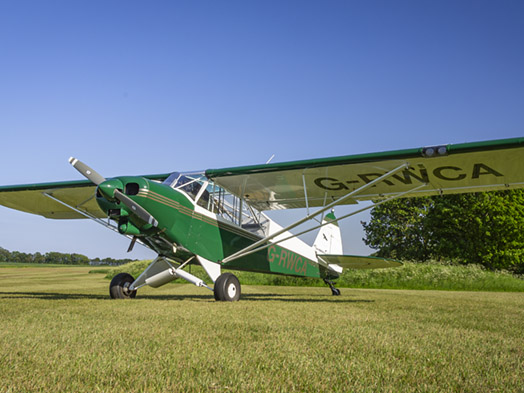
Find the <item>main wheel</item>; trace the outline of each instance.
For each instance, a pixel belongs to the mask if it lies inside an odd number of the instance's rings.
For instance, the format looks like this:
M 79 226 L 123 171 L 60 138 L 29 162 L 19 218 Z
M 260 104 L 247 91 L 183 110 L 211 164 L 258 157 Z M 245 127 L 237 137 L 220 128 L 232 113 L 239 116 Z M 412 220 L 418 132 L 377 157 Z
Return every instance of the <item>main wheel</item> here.
M 110 284 L 110 297 L 113 299 L 130 299 L 136 297 L 136 290 L 129 290 L 130 285 L 135 281 L 131 275 L 127 273 L 118 273 L 112 280 Z
M 332 295 L 335 296 L 340 296 L 341 293 L 339 289 L 337 288 L 333 288 L 331 289 L 332 291 Z
M 219 276 L 215 282 L 214 289 L 214 294 L 215 300 L 220 301 L 238 301 L 240 297 L 241 291 L 241 287 L 239 281 L 237 277 L 231 273 L 224 273 Z

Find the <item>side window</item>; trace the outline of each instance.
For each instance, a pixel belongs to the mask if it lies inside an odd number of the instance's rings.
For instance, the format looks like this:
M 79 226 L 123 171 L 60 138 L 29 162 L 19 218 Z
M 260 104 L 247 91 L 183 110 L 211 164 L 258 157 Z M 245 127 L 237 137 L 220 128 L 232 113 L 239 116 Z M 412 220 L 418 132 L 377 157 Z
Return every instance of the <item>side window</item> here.
M 206 209 L 209 209 L 209 207 L 210 193 L 206 190 L 205 189 L 197 202 L 198 205 Z

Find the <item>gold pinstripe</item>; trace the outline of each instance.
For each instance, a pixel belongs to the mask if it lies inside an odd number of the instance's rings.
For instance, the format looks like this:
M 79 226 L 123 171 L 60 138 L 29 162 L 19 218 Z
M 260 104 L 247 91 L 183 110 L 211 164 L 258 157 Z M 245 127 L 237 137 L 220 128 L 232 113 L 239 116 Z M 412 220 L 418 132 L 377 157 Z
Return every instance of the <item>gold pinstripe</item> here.
M 187 216 L 192 217 L 211 225 L 218 227 L 218 222 L 211 218 L 196 212 L 192 209 L 182 205 L 178 202 L 150 190 L 139 190 L 138 196 L 151 200 L 164 205 L 168 207 L 172 208 Z

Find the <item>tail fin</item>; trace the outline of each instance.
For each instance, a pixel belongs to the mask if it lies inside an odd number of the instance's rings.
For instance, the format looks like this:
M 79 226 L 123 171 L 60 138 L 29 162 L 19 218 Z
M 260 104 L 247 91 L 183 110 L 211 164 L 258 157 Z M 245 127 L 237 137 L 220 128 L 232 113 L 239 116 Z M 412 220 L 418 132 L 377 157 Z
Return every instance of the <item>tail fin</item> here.
M 330 222 L 330 223 L 325 225 L 321 227 L 313 245 L 313 247 L 318 254 L 343 254 L 341 234 L 340 229 L 337 222 L 331 222 L 336 219 L 333 213 L 333 211 L 325 216 L 322 223 Z

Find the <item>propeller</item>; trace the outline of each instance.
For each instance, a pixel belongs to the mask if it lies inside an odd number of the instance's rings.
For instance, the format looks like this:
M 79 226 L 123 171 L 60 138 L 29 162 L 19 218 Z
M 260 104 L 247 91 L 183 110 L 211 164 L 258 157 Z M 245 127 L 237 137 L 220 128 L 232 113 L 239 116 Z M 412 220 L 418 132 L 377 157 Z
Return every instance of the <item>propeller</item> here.
M 158 221 L 146 210 L 118 189 L 114 189 L 114 197 L 122 203 L 141 219 L 154 227 L 158 227 Z M 72 156 L 69 161 L 73 167 L 89 180 L 98 186 L 107 180 L 94 170 L 82 162 Z

